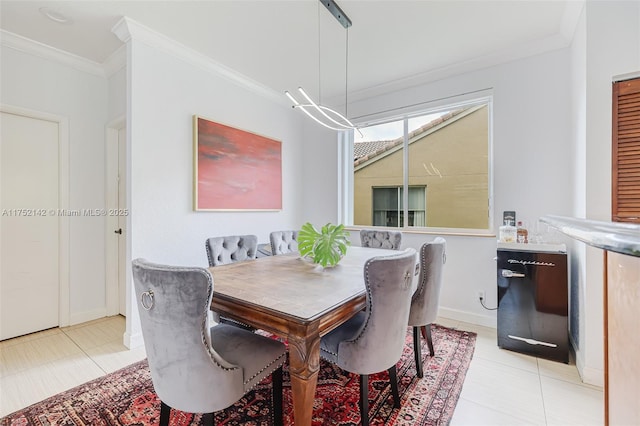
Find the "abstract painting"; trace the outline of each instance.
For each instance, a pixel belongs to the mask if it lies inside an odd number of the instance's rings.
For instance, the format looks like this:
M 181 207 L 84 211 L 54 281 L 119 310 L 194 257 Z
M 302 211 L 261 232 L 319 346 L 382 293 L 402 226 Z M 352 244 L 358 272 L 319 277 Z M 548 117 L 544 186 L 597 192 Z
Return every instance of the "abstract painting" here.
M 194 209 L 198 211 L 207 210 L 225 210 L 229 211 L 246 210 L 282 210 L 281 142 L 273 139 L 211 121 L 196 115 L 193 117 L 194 135 Z

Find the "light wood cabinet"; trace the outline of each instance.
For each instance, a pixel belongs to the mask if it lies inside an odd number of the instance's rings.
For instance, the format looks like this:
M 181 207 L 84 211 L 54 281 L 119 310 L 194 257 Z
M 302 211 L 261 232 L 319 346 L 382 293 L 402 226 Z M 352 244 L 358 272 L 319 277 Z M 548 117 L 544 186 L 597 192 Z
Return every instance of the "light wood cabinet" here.
M 639 424 L 640 418 L 640 257 L 610 252 L 606 252 L 607 264 L 605 290 L 605 387 L 605 424 L 614 426 Z
M 640 226 L 628 223 L 606 222 L 559 216 L 548 215 L 539 219 L 572 238 L 603 250 L 605 254 L 605 267 L 603 296 L 604 302 L 604 381 L 605 425 L 618 426 L 640 425 Z

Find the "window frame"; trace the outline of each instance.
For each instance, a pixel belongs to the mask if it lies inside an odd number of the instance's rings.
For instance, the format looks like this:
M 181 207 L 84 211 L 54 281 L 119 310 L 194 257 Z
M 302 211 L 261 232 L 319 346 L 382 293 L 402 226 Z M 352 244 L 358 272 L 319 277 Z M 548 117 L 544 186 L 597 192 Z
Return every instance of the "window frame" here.
M 424 194 L 424 210 L 411 209 L 409 205 L 407 209 L 404 208 L 404 197 L 400 203 L 400 195 L 405 193 L 402 185 L 386 185 L 384 186 L 373 186 L 372 188 L 372 226 L 380 228 L 385 226 L 379 225 L 375 225 L 376 217 L 376 212 L 383 211 L 387 212 L 392 211 L 398 212 L 399 216 L 409 218 L 411 212 L 414 212 L 414 222 L 415 220 L 415 212 L 423 212 L 426 221 L 426 214 L 427 210 L 426 201 L 426 185 L 409 185 L 407 194 L 410 195 L 411 189 L 420 189 Z M 398 208 L 394 210 L 376 210 L 375 205 L 375 196 L 376 190 L 380 190 L 383 189 L 393 189 L 397 191 L 398 195 L 398 200 L 397 204 L 403 205 L 402 211 Z M 409 225 L 411 227 L 417 227 L 414 225 Z M 402 188 L 402 194 L 400 191 Z
M 408 174 L 409 154 L 408 126 L 409 120 L 416 117 L 463 107 L 486 105 L 488 117 L 487 165 L 488 169 L 487 186 L 488 184 L 487 228 L 462 228 L 426 227 L 407 226 L 404 222 L 402 226 L 390 228 L 376 225 L 375 229 L 391 229 L 411 233 L 432 233 L 456 235 L 495 236 L 494 213 L 493 113 L 493 96 L 492 89 L 484 89 L 467 94 L 447 97 L 437 101 L 425 102 L 410 106 L 364 116 L 353 119 L 358 127 L 367 127 L 402 120 L 404 124 L 403 153 L 403 222 L 408 221 L 408 190 L 409 184 Z M 354 151 L 354 131 L 339 132 L 338 139 L 338 159 L 339 163 L 338 194 L 338 216 L 341 222 L 350 229 L 361 229 L 369 226 L 354 224 L 354 169 L 353 165 Z

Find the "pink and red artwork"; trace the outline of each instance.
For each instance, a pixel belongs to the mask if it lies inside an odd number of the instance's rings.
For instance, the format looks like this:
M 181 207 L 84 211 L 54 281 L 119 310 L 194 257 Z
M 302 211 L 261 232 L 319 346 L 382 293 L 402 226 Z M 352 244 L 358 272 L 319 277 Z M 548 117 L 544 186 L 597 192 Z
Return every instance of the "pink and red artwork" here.
M 194 115 L 195 171 L 194 206 L 195 210 L 282 210 L 281 142 L 276 140 L 210 121 Z

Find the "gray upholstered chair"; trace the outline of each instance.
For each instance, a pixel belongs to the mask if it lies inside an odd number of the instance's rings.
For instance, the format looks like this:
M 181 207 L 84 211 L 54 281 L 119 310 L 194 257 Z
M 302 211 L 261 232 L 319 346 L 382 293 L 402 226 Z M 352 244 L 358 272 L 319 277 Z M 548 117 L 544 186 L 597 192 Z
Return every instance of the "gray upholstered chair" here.
M 364 229 L 360 231 L 361 246 L 364 247 L 381 248 L 399 250 L 401 245 L 402 233 L 399 231 L 373 230 Z
M 298 236 L 298 231 L 274 231 L 270 233 L 270 237 L 271 251 L 272 255 L 276 255 L 289 253 L 294 252 L 298 252 L 298 244 L 297 240 Z
M 256 258 L 258 241 L 256 235 L 236 235 L 232 236 L 213 237 L 206 240 L 205 242 L 209 266 L 215 266 L 237 262 Z
M 286 358 L 286 349 L 282 343 L 233 326 L 221 324 L 208 328 L 207 313 L 213 296 L 213 279 L 208 269 L 195 267 L 175 267 L 153 264 L 141 259 L 135 259 L 132 264 L 134 282 L 143 335 L 153 386 L 161 402 L 160 425 L 168 425 L 171 408 L 192 413 L 205 413 L 204 424 L 213 424 L 213 412 L 229 407 L 265 378 L 273 373 L 273 411 L 275 423 L 282 424 L 282 366 Z
M 209 266 L 213 267 L 233 263 L 249 260 L 257 258 L 258 238 L 254 235 L 234 235 L 232 236 L 213 237 L 205 240 L 205 245 Z M 240 322 L 228 318 L 222 317 L 216 312 L 212 312 L 212 319 L 216 321 L 238 326 L 254 332 L 255 328 Z
M 422 245 L 419 255 L 420 271 L 416 290 L 412 297 L 408 326 L 413 326 L 414 351 L 418 378 L 423 376 L 423 370 L 421 350 L 420 329 L 427 342 L 430 355 L 434 356 L 434 349 L 431 334 L 431 324 L 437 319 L 440 291 L 442 284 L 442 276 L 443 266 L 446 261 L 446 242 L 444 238 L 438 237 Z
M 404 349 L 410 301 L 413 290 L 413 282 L 417 259 L 415 250 L 410 248 L 397 254 L 375 257 L 367 261 L 364 267 L 364 275 L 366 291 L 366 309 L 360 312 L 343 324 L 321 338 L 321 356 L 345 370 L 360 375 L 360 411 L 362 425 L 368 425 L 368 375 L 386 370 L 389 374 L 395 408 L 400 407 L 396 367 Z

